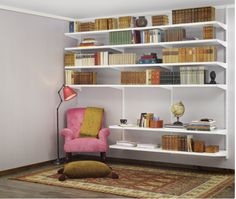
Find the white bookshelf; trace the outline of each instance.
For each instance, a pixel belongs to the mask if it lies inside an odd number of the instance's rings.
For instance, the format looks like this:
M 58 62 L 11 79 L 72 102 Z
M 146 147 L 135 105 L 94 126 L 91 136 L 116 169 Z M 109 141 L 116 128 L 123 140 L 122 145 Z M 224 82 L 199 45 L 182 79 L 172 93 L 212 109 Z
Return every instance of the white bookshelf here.
M 227 132 L 226 129 L 218 129 L 210 131 L 198 131 L 188 130 L 180 128 L 148 128 L 132 126 L 131 127 L 129 126 L 124 127 L 117 125 L 113 125 L 109 126 L 110 129 L 123 130 L 129 130 L 133 132 L 143 131 L 152 132 L 161 132 L 165 133 L 166 132 L 171 133 L 188 134 L 195 134 L 210 135 L 214 136 L 215 135 L 219 135 L 226 136 Z
M 205 84 L 201 85 L 197 84 L 175 85 L 138 85 L 136 84 L 132 85 L 128 85 L 110 84 L 86 84 L 82 84 L 80 85 L 67 85 L 70 86 L 70 87 L 75 89 L 88 88 L 115 88 L 119 89 L 126 88 L 162 88 L 166 89 L 177 88 L 213 88 L 218 88 L 224 90 L 228 89 L 227 88 L 227 86 L 223 84 Z
M 131 147 L 116 145 L 110 145 L 111 150 L 112 149 L 127 150 L 131 151 L 148 152 L 153 152 L 169 154 L 184 155 L 196 156 L 213 157 L 226 157 L 226 151 L 224 150 L 220 150 L 219 152 L 215 153 L 210 153 L 202 152 L 204 153 L 194 152 L 178 151 L 164 150 L 160 148 L 151 149 L 147 148 L 135 147 Z
M 116 52 L 121 52 L 142 51 L 149 50 L 153 51 L 164 48 L 187 47 L 210 46 L 215 46 L 223 52 L 223 58 L 213 62 L 200 62 L 178 63 L 167 63 L 145 64 L 134 64 L 83 66 L 66 66 L 64 70 L 88 70 L 93 69 L 97 71 L 108 69 L 124 70 L 135 69 L 142 69 L 160 67 L 173 69 L 182 66 L 206 66 L 213 70 L 218 69 L 224 72 L 224 83 L 216 84 L 191 84 L 169 85 L 132 85 L 108 84 L 68 85 L 72 88 L 80 90 L 82 89 L 93 88 L 101 89 L 112 88 L 121 90 L 121 95 L 122 113 L 120 118 L 126 118 L 125 115 L 125 89 L 145 89 L 152 88 L 169 90 L 170 94 L 170 104 L 173 104 L 173 95 L 180 89 L 184 90 L 189 88 L 192 89 L 216 89 L 221 90 L 215 92 L 222 92 L 225 97 L 225 103 L 221 105 L 225 107 L 224 119 L 224 128 L 211 131 L 191 131 L 183 129 L 163 128 L 157 128 L 153 129 L 151 128 L 129 127 L 121 127 L 117 125 L 113 125 L 109 126 L 112 132 L 119 133 L 124 137 L 124 133 L 134 133 L 142 131 L 156 133 L 168 133 L 185 134 L 205 136 L 220 136 L 224 141 L 224 149 L 219 151 L 218 153 L 202 153 L 179 151 L 162 150 L 161 148 L 152 149 L 133 147 L 129 147 L 117 145 L 110 145 L 110 149 L 135 151 L 138 152 L 153 152 L 167 154 L 185 155 L 207 157 L 221 157 L 228 158 L 228 110 L 228 64 L 227 49 L 228 45 L 227 20 L 224 23 L 217 21 L 199 22 L 195 23 L 173 24 L 158 26 L 136 27 L 134 28 L 118 29 L 82 32 L 65 33 L 65 36 L 81 41 L 84 37 L 94 37 L 98 40 L 102 38 L 106 38 L 104 44 L 100 46 L 72 47 L 68 47 L 64 49 L 66 52 L 87 53 L 103 51 Z M 207 25 L 212 25 L 225 36 L 221 34 L 221 38 L 203 40 L 203 39 L 190 40 L 166 42 L 133 44 L 109 45 L 107 44 L 109 33 L 114 32 L 126 31 L 159 29 L 161 30 L 165 30 L 173 28 L 183 28 L 194 31 L 202 28 Z M 225 16 L 221 17 L 226 18 Z
M 149 43 L 131 44 L 111 45 L 92 46 L 84 47 L 71 47 L 65 48 L 65 51 L 75 51 L 73 52 L 82 51 L 88 51 L 96 50 L 94 51 L 103 50 L 113 50 L 122 51 L 126 48 L 155 48 L 159 47 L 162 48 L 171 47 L 176 46 L 174 47 L 183 46 L 191 46 L 193 45 L 198 46 L 202 46 L 202 45 L 206 46 L 210 45 L 227 47 L 226 46 L 226 42 L 219 39 L 210 39 L 206 40 L 197 40 L 177 41 L 169 42 Z
M 166 63 L 148 64 L 134 64 L 116 65 L 100 65 L 82 66 L 65 66 L 65 70 L 69 70 L 88 69 L 116 69 L 135 68 L 139 68 L 156 67 L 164 67 L 162 68 L 169 67 L 188 66 L 199 66 L 201 65 L 213 67 L 219 67 L 225 69 L 226 69 L 227 65 L 226 63 L 222 62 L 187 62 L 182 63 Z
M 65 33 L 65 37 L 66 36 L 76 39 L 80 39 L 82 35 L 88 36 L 86 35 L 92 36 L 102 34 L 108 34 L 111 32 L 127 31 L 140 30 L 144 30 L 159 29 L 164 30 L 174 28 L 196 28 L 196 27 L 200 28 L 207 25 L 212 25 L 217 28 L 222 28 L 220 29 L 226 30 L 227 29 L 226 25 L 218 21 L 211 21 L 207 22 L 202 22 L 190 23 L 178 24 L 174 24 L 158 26 L 139 27 L 131 28 L 119 29 L 105 30 L 95 31 L 81 32 Z

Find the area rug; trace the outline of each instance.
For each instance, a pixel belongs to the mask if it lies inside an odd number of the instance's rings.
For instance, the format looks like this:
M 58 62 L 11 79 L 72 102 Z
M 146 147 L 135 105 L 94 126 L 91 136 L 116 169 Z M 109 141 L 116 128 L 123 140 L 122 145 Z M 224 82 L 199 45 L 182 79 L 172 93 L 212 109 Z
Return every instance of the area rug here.
M 170 169 L 144 166 L 122 165 L 113 164 L 115 165 L 110 165 L 115 172 L 119 174 L 119 179 L 103 178 L 72 179 L 68 179 L 63 182 L 58 181 L 58 176 L 57 172 L 58 168 L 54 168 L 14 178 L 18 180 L 50 185 L 66 187 L 106 193 L 130 197 L 141 198 L 210 198 L 220 191 L 234 182 L 234 174 L 227 172 L 227 173 L 186 170 L 180 169 Z

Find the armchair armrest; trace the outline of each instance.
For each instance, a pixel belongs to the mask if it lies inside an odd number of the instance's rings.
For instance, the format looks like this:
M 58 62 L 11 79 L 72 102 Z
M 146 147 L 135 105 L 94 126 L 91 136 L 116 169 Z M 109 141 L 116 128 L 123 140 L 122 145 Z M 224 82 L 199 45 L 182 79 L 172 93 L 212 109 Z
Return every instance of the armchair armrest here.
M 68 141 L 69 141 L 75 138 L 75 136 L 72 130 L 68 128 L 64 128 L 60 133 L 60 135 L 65 137 L 65 142 Z
M 104 128 L 100 130 L 98 135 L 99 139 L 106 142 L 108 137 L 110 134 L 109 128 Z

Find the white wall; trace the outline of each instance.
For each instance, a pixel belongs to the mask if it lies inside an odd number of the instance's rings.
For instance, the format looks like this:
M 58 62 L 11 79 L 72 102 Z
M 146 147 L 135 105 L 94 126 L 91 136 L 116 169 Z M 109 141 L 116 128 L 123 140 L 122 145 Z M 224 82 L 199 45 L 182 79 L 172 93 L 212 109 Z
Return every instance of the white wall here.
M 229 151 L 229 158 L 212 158 L 167 154 L 140 152 L 116 150 L 114 149 L 110 150 L 108 155 L 111 157 L 115 157 L 165 162 L 194 165 L 206 166 L 224 168 L 234 168 L 234 135 L 235 131 L 234 126 L 234 100 L 235 102 L 234 91 L 235 82 L 234 77 L 235 72 L 234 65 L 235 67 L 234 52 L 235 54 L 234 37 L 234 8 L 230 8 L 228 13 L 229 15 L 228 20 L 229 36 L 228 61 L 229 65 L 229 97 L 230 101 L 229 106 L 229 127 L 228 131 Z M 224 117 L 224 91 L 217 89 L 174 89 L 174 101 L 182 100 L 185 105 L 186 111 L 185 115 L 180 119 L 184 122 L 188 122 L 205 117 L 214 118 L 218 123 L 218 127 L 222 129 L 225 125 Z M 150 89 L 125 89 L 125 113 L 126 117 L 130 123 L 135 123 L 136 119 L 139 118 L 141 112 L 154 112 L 164 119 L 165 124 L 170 122 L 170 92 L 162 89 Z M 97 89 L 87 88 L 89 89 L 84 89 L 79 93 L 77 106 L 99 106 L 104 107 L 107 113 L 107 125 L 111 125 L 118 124 L 121 117 L 122 100 L 121 91 L 114 89 Z M 135 141 L 161 143 L 160 139 L 162 134 L 158 133 L 142 132 L 134 133 L 127 131 L 126 134 L 126 139 Z M 219 144 L 223 150 L 226 144 L 223 136 L 213 136 L 209 135 L 207 136 L 194 136 L 197 138 L 205 140 L 207 144 Z M 116 140 L 121 138 L 121 132 L 116 130 L 111 130 L 111 134 L 109 138 L 109 144 L 115 143 Z M 108 81 L 114 81 L 113 75 L 109 80 L 109 73 L 107 73 Z M 217 80 L 219 81 L 219 76 Z
M 74 41 L 67 39 L 64 35 L 68 28 L 68 22 L 43 17 L 35 16 L 0 10 L 0 86 L 0 144 L 0 170 L 4 170 L 53 159 L 56 157 L 56 108 L 59 102 L 57 91 L 60 87 L 63 81 L 63 49 L 67 46 L 72 46 Z M 75 103 L 75 100 L 62 104 L 61 111 L 65 108 Z M 61 124 L 65 121 L 61 117 Z

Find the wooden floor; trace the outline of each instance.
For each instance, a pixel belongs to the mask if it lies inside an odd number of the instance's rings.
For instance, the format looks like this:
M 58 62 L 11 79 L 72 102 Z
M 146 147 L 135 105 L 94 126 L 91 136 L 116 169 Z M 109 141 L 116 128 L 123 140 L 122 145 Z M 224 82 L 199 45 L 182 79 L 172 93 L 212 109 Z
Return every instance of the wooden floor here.
M 49 162 L 47 165 L 38 167 L 39 168 L 34 168 L 28 169 L 25 171 L 18 172 L 13 174 L 7 175 L 0 177 L 0 198 L 56 198 L 121 198 L 121 196 L 96 192 L 82 190 L 67 188 L 53 186 L 45 185 L 34 183 L 25 182 L 14 180 L 10 180 L 9 178 L 16 176 L 23 175 L 26 173 L 33 172 L 45 169 L 53 166 Z M 217 198 L 234 198 L 234 185 L 228 187 L 221 192 L 215 197 Z

